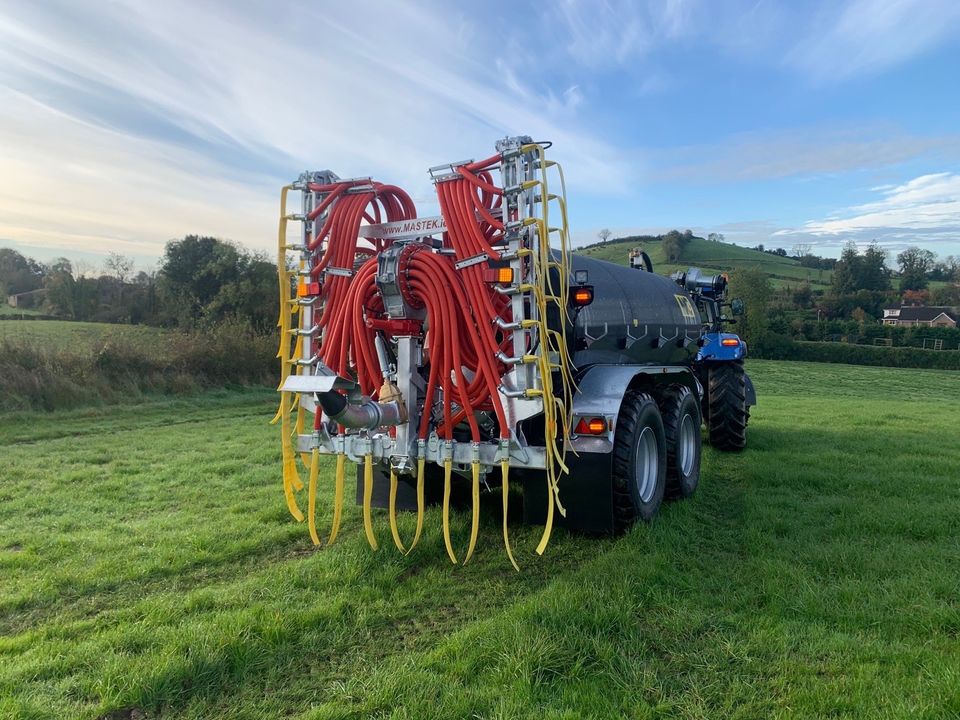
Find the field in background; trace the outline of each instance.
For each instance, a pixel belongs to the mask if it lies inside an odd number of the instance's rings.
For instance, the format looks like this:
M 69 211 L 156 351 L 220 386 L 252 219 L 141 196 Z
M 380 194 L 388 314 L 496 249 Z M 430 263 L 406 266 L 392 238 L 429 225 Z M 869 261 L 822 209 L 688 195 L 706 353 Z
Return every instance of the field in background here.
M 2 297 L 0 297 L 0 316 L 34 316 L 43 315 L 42 311 L 36 309 L 18 308 L 12 307 L 6 303 Z
M 31 409 L 52 411 L 75 407 L 105 405 L 141 400 L 145 397 L 160 395 L 186 395 L 211 387 L 236 387 L 255 384 L 272 385 L 276 382 L 277 362 L 275 358 L 277 343 L 275 335 L 255 332 L 246 323 L 224 322 L 206 330 L 185 332 L 152 327 L 83 322 L 8 320 L 0 322 L 0 412 Z
M 106 343 L 117 344 L 135 344 L 146 343 L 160 350 L 163 346 L 162 337 L 164 329 L 142 325 L 131 325 L 55 320 L 9 320 L 0 322 L 0 342 L 27 343 L 55 350 L 68 350 L 78 352 L 93 351 Z
M 351 506 L 341 541 L 318 551 L 284 509 L 275 428 L 267 425 L 276 398 L 269 391 L 217 392 L 190 399 L 95 410 L 4 416 L 0 421 L 4 473 L 0 503 L 0 718 L 162 718 L 568 717 L 950 717 L 960 714 L 960 539 L 960 449 L 956 437 L 960 389 L 953 372 L 750 361 L 761 404 L 752 415 L 748 450 L 736 456 L 705 450 L 701 492 L 691 501 L 667 505 L 658 521 L 614 540 L 557 533 L 544 558 L 531 556 L 537 528 L 512 528 L 523 572 L 513 573 L 501 549 L 495 497 L 485 511 L 476 559 L 466 568 L 451 567 L 443 551 L 438 510 L 428 513 L 426 538 L 408 558 L 395 553 L 382 511 L 375 516 L 381 551 L 367 549 L 358 512 Z M 331 471 L 324 465 L 319 505 L 321 529 L 329 526 Z M 468 517 L 457 515 L 455 537 L 465 542 Z M 410 537 L 413 518 L 403 517 L 402 532 Z
M 787 284 L 796 285 L 807 280 L 814 289 L 826 289 L 831 283 L 832 271 L 804 267 L 796 260 L 750 249 L 727 243 L 712 242 L 694 237 L 684 249 L 682 263 L 672 264 L 666 262 L 661 241 L 650 241 L 640 244 L 634 241 L 609 242 L 605 245 L 596 245 L 576 251 L 581 254 L 623 265 L 628 265 L 628 253 L 632 248 L 641 246 L 650 255 L 656 273 L 667 275 L 677 270 L 686 270 L 692 266 L 716 272 L 726 272 L 745 267 L 758 267 L 770 277 L 773 285 L 777 287 Z
M 806 281 L 810 284 L 813 290 L 829 290 L 833 271 L 803 267 L 795 258 L 783 257 L 727 243 L 711 242 L 695 236 L 684 249 L 682 262 L 678 264 L 666 263 L 661 241 L 649 241 L 642 243 L 626 240 L 591 246 L 575 251 L 580 254 L 624 265 L 629 263 L 628 254 L 631 249 L 641 246 L 650 255 L 656 273 L 668 275 L 677 270 L 686 270 L 692 266 L 715 272 L 730 272 L 739 268 L 758 268 L 770 277 L 772 285 L 777 288 L 787 285 L 796 286 Z M 929 289 L 934 289 L 948 284 L 941 281 L 929 281 Z M 890 257 L 887 264 L 896 268 L 895 257 Z M 894 288 L 898 287 L 899 279 L 894 277 L 892 283 Z

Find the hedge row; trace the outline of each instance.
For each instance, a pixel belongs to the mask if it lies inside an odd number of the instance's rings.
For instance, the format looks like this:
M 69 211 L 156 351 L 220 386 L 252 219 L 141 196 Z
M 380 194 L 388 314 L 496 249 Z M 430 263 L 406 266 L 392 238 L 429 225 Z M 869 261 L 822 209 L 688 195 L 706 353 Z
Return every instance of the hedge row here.
M 953 328 L 918 326 L 914 327 L 898 326 L 886 326 L 876 322 L 859 323 L 855 321 L 834 320 L 819 322 L 812 320 L 795 318 L 791 320 L 781 316 L 772 318 L 770 322 L 770 331 L 791 336 L 796 340 L 819 341 L 826 340 L 832 336 L 859 337 L 864 343 L 872 345 L 875 338 L 886 338 L 891 340 L 894 346 L 902 346 L 923 347 L 924 340 L 942 339 L 945 347 L 956 351 L 960 345 L 960 328 Z
M 878 347 L 840 343 L 795 341 L 785 336 L 773 336 L 760 343 L 753 354 L 761 358 L 772 359 L 851 364 L 857 365 L 955 370 L 960 370 L 960 351 L 956 350 L 933 351 L 909 347 Z

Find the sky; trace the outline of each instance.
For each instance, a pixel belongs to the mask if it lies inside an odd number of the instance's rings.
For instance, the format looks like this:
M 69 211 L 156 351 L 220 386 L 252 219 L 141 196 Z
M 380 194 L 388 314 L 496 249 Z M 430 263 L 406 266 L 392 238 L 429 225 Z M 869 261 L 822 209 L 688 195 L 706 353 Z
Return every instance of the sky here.
M 490 156 L 496 138 L 520 133 L 551 142 L 567 178 L 574 244 L 593 242 L 603 227 L 615 236 L 689 228 L 698 233 L 719 232 L 736 244 L 787 248 L 808 242 L 818 254 L 836 256 L 844 243 L 877 241 L 893 253 L 913 244 L 943 255 L 960 254 L 960 3 L 955 0 L 717 0 L 482 2 L 296 2 L 195 0 L 74 2 L 0 0 L 0 243 L 44 260 L 59 256 L 96 263 L 109 252 L 123 253 L 148 270 L 169 240 L 191 233 L 213 235 L 270 253 L 275 246 L 279 188 L 306 170 L 331 169 L 342 177 L 369 176 L 407 188 L 423 216 L 438 213 L 427 168 L 444 162 Z

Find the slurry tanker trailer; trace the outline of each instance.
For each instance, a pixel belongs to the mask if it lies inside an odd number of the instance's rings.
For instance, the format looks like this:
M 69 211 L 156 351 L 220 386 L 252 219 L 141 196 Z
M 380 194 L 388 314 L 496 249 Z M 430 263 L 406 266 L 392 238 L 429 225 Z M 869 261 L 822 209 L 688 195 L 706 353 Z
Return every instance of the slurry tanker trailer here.
M 445 549 L 453 563 L 469 561 L 477 543 L 481 489 L 502 495 L 503 539 L 510 562 L 517 567 L 508 532 L 508 504 L 519 485 L 525 521 L 545 526 L 536 552 L 543 553 L 555 524 L 590 532 L 617 532 L 656 515 L 664 499 L 692 496 L 699 482 L 702 423 L 712 444 L 723 450 L 741 450 L 754 393 L 743 367 L 746 345 L 725 329 L 726 298 L 726 278 L 692 269 L 669 278 L 654 274 L 649 258 L 641 253 L 626 267 L 570 253 L 563 170 L 545 154 L 550 145 L 519 136 L 499 140 L 491 157 L 430 167 L 441 215 L 421 218 L 407 192 L 367 177 L 342 179 L 330 171 L 306 172 L 282 191 L 279 245 L 281 400 L 276 420 L 281 426 L 284 492 L 290 512 L 299 521 L 306 519 L 313 542 L 320 545 L 315 512 L 321 455 L 334 456 L 332 525 L 327 542 L 335 540 L 341 525 L 348 463 L 354 464 L 366 540 L 377 549 L 373 506 L 387 507 L 392 540 L 405 553 L 420 541 L 426 504 L 441 503 Z M 449 516 L 457 495 L 473 507 L 469 539 L 454 540 Z M 403 541 L 397 523 L 398 508 L 417 511 L 414 536 Z M 287 213 L 288 193 L 300 193 L 300 211 Z M 287 230 L 290 222 L 300 223 L 299 241 L 291 242 Z

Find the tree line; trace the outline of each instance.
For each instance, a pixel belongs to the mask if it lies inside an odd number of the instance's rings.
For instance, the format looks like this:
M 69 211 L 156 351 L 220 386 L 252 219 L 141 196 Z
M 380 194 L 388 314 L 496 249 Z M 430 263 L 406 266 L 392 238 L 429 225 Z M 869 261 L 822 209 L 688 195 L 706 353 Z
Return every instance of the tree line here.
M 121 255 L 111 252 L 100 272 L 91 272 L 85 264 L 59 258 L 50 263 L 41 263 L 10 248 L 0 248 L 0 291 L 5 296 L 29 293 L 37 310 L 65 319 L 192 328 L 239 317 L 259 331 L 267 331 L 274 326 L 278 314 L 277 267 L 265 255 L 248 251 L 232 243 L 208 236 L 189 235 L 168 243 L 156 270 L 134 272 L 134 262 Z

